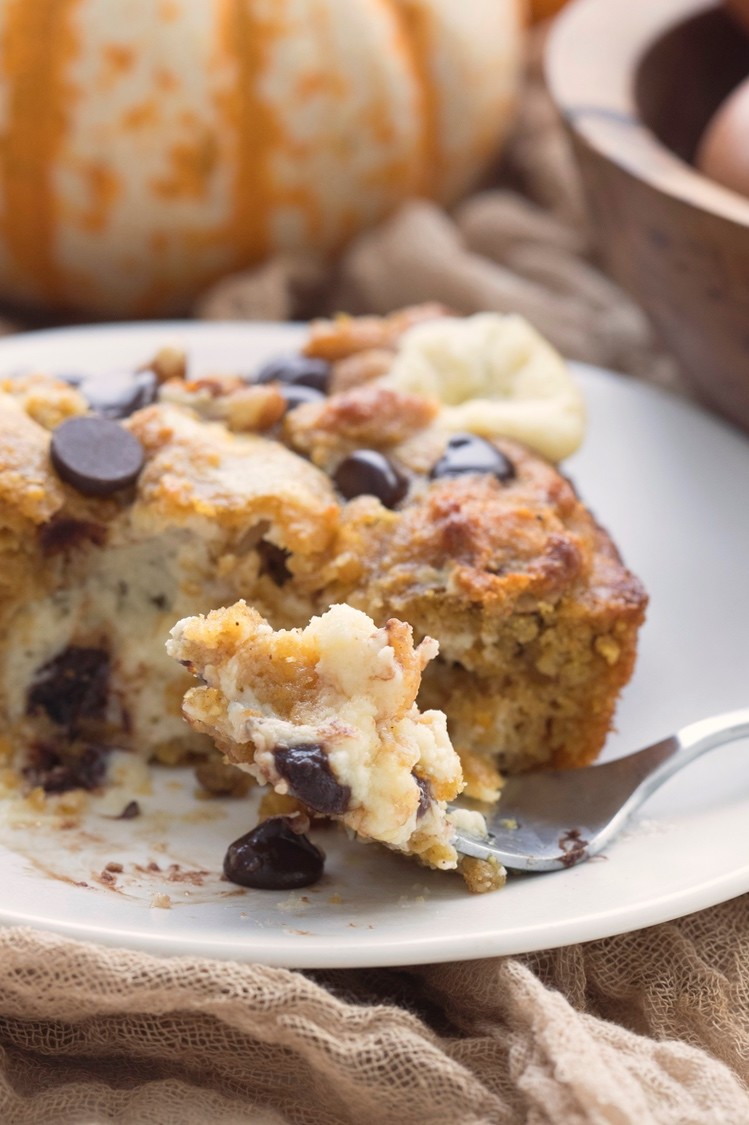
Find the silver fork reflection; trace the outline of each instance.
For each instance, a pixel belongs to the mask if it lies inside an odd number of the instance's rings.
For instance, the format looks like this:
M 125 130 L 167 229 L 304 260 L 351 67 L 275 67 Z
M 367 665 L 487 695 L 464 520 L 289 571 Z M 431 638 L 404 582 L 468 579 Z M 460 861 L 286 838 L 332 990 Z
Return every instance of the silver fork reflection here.
M 487 821 L 490 837 L 483 839 L 456 828 L 455 845 L 460 854 L 482 858 L 496 857 L 507 869 L 530 872 L 545 872 L 568 868 L 598 853 L 616 837 L 639 806 L 665 781 L 701 755 L 721 745 L 749 735 L 749 707 L 692 723 L 674 734 L 635 753 L 604 764 L 574 769 L 531 772 L 508 778 L 491 819 Z

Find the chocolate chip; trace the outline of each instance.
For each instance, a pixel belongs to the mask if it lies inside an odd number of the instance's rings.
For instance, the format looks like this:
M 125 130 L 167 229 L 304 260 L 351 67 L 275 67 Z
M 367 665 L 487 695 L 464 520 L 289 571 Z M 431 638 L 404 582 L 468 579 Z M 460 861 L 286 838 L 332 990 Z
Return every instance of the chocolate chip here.
M 261 383 L 277 382 L 289 385 L 301 385 L 309 387 L 326 394 L 328 390 L 331 368 L 330 364 L 324 360 L 302 355 L 285 355 L 273 358 L 261 367 L 254 377 L 254 382 Z
M 39 528 L 39 543 L 43 553 L 49 557 L 89 543 L 103 547 L 107 538 L 107 528 L 101 525 L 91 522 L 78 520 L 70 517 L 58 516 Z
M 286 412 L 290 411 L 299 406 L 311 403 L 319 403 L 325 401 L 325 395 L 321 392 L 313 388 L 300 384 L 280 385 L 280 390 L 286 402 Z
M 100 787 L 106 778 L 109 749 L 99 745 L 85 745 L 81 747 L 60 749 L 46 744 L 37 744 L 29 751 L 29 764 L 22 769 L 25 780 L 33 786 L 43 788 L 46 793 L 60 793 L 79 788 L 91 791 Z
M 52 463 L 59 476 L 85 495 L 108 495 L 135 482 L 143 466 L 144 458 L 143 448 L 136 437 L 113 420 L 88 415 L 70 418 L 60 424 L 52 433 L 50 452 Z
M 291 554 L 284 549 L 266 540 L 260 540 L 256 547 L 260 561 L 259 572 L 260 576 L 267 575 L 280 589 L 291 577 L 291 573 L 286 563 Z
M 324 854 L 304 836 L 293 831 L 288 817 L 273 817 L 262 822 L 255 828 L 232 843 L 226 851 L 223 868 L 226 878 L 236 884 L 258 889 L 285 890 L 300 888 L 315 883 L 323 874 Z
M 121 419 L 127 417 L 135 411 L 155 402 L 158 396 L 158 380 L 152 370 L 133 372 L 116 372 L 87 377 L 78 383 L 78 389 L 95 412 L 109 419 Z
M 431 787 L 427 780 L 414 773 L 412 774 L 420 792 L 416 815 L 418 819 L 425 815 L 432 802 Z
M 102 785 L 106 776 L 110 749 L 111 748 L 99 745 L 88 745 L 78 759 L 73 773 L 73 777 L 77 787 L 92 790 Z
M 274 749 L 274 761 L 279 774 L 289 783 L 291 793 L 314 811 L 323 814 L 343 814 L 348 807 L 351 795 L 350 788 L 339 783 L 332 772 L 326 755 L 320 745 L 308 743 L 290 747 L 279 746 Z
M 123 820 L 127 820 L 136 818 L 141 815 L 141 808 L 137 800 L 130 800 L 125 806 L 120 814 L 114 819 Z
M 396 468 L 388 458 L 376 450 L 362 449 L 352 453 L 339 464 L 333 475 L 333 479 L 341 494 L 348 500 L 360 495 L 367 494 L 377 497 L 386 508 L 393 508 L 405 495 L 408 488 L 408 481 Z
M 27 695 L 26 714 L 33 715 L 42 712 L 53 722 L 71 732 L 76 730 L 82 720 L 98 720 L 104 717 L 107 701 L 110 667 L 109 654 L 104 650 L 97 648 L 71 645 L 39 669 Z
M 504 454 L 488 441 L 474 434 L 457 434 L 450 438 L 442 456 L 433 467 L 430 474 L 431 479 L 442 479 L 477 473 L 493 475 L 502 481 L 507 481 L 515 477 L 515 469 L 512 463 Z

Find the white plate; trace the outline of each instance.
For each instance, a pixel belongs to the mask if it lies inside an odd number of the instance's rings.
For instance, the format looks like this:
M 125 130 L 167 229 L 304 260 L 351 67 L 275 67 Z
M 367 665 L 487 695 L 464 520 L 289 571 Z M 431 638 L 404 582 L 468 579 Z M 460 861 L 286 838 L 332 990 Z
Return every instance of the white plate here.
M 595 939 L 685 915 L 749 890 L 749 742 L 745 741 L 709 754 L 671 781 L 645 805 L 640 820 L 601 858 L 564 872 L 514 879 L 496 895 L 470 896 L 456 877 L 432 873 L 377 847 L 352 844 L 332 829 L 317 834 L 328 854 L 325 877 L 319 885 L 292 894 L 243 890 L 219 880 L 225 845 L 255 823 L 245 801 L 198 802 L 188 771 L 158 773 L 151 796 L 137 795 L 144 812 L 139 819 L 117 822 L 92 811 L 83 829 L 52 832 L 43 825 L 3 831 L 1 923 L 33 925 L 83 939 L 170 955 L 195 954 L 296 967 L 342 967 L 407 964 L 507 954 Z M 585 499 L 612 533 L 652 597 L 636 673 L 618 709 L 618 732 L 610 738 L 604 756 L 618 756 L 693 720 L 749 703 L 749 518 L 749 442 L 725 425 L 655 388 L 589 368 L 579 369 L 591 416 L 586 445 L 567 466 Z M 293 347 L 297 330 L 286 327 L 172 323 L 63 330 L 12 337 L 0 342 L 0 373 L 38 366 L 60 371 L 132 365 L 145 359 L 165 340 L 183 341 L 198 369 L 251 369 L 260 357 Z M 111 886 L 101 881 L 101 871 L 109 860 L 124 865 Z M 153 907 L 154 897 L 168 894 L 172 908 Z

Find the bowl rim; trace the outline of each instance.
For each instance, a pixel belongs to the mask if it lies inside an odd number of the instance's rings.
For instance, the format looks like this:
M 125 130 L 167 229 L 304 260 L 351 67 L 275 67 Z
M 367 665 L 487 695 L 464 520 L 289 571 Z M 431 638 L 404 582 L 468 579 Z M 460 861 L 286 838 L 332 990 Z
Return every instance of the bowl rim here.
M 549 91 L 568 127 L 594 150 L 636 178 L 667 195 L 744 227 L 749 226 L 749 200 L 709 179 L 666 147 L 639 118 L 635 98 L 635 75 L 638 64 L 657 39 L 689 18 L 719 6 L 712 0 L 574 0 L 554 19 L 546 45 L 544 64 Z M 580 65 L 580 44 L 586 49 L 585 65 Z

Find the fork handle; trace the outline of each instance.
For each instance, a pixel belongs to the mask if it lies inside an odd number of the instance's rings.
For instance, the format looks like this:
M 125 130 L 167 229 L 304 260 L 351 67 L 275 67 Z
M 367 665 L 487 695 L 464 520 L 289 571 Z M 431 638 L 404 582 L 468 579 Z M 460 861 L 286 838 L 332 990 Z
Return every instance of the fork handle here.
M 656 790 L 674 774 L 711 749 L 749 735 L 749 707 L 692 723 L 680 729 L 676 733 L 637 752 L 581 771 L 596 777 L 597 784 L 605 774 L 616 779 L 616 791 L 629 792 L 628 796 L 592 834 L 575 862 L 599 853 L 621 830 L 639 806 Z M 491 836 L 488 841 L 458 829 L 455 835 L 455 845 L 462 854 L 482 858 L 497 857 L 511 869 L 538 872 L 555 870 L 570 866 L 569 855 L 527 855 L 514 847 L 504 848 Z
M 631 756 L 633 766 L 642 762 L 642 779 L 630 801 L 636 797 L 638 804 L 676 772 L 706 752 L 719 746 L 749 735 L 749 707 L 688 724 L 673 735 Z
M 612 764 L 627 770 L 632 783 L 630 796 L 586 850 L 589 855 L 598 853 L 618 834 L 639 806 L 674 774 L 705 753 L 719 746 L 749 735 L 749 707 L 690 723 L 674 734 Z

